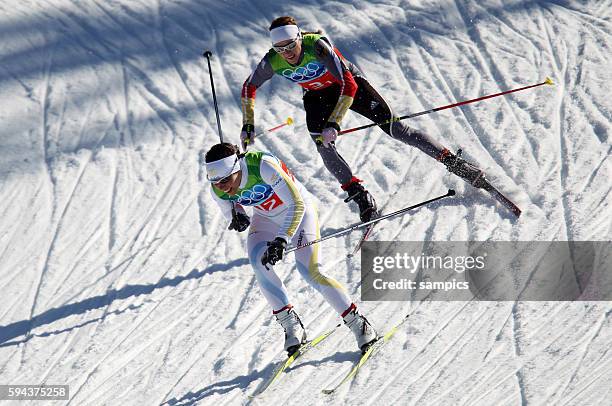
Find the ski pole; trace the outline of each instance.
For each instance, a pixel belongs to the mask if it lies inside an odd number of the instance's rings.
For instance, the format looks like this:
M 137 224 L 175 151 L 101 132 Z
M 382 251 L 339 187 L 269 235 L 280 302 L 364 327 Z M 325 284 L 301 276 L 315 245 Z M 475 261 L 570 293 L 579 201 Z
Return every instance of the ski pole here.
M 383 215 L 367 222 L 354 224 L 336 232 L 329 234 L 318 239 L 295 247 L 291 247 L 285 250 L 284 253 L 289 253 L 308 246 L 321 242 L 325 240 L 343 235 L 351 232 L 360 228 L 362 228 L 389 218 L 397 216 L 406 212 L 444 198 L 454 196 L 456 192 L 452 189 L 449 189 L 447 193 L 420 203 L 413 205 L 385 215 Z
M 208 50 L 203 53 L 203 56 L 207 58 L 208 65 L 211 85 L 212 92 L 217 124 L 218 128 L 220 142 L 223 143 L 223 138 L 220 119 L 215 89 L 210 60 L 212 52 Z M 237 214 L 234 202 L 231 202 L 231 206 L 232 218 L 233 220 L 237 218 Z
M 285 121 L 285 122 L 281 124 L 269 129 L 256 134 L 255 138 L 262 136 L 268 133 L 273 132 L 285 126 L 292 125 L 294 121 L 291 117 L 288 117 Z
M 211 84 L 213 99 L 218 129 L 221 144 L 223 142 L 223 138 L 220 120 L 218 107 L 215 89 L 214 83 L 211 66 L 210 58 L 212 55 L 211 51 L 208 50 L 203 53 L 203 56 L 207 58 L 208 65 Z
M 273 132 L 283 127 L 288 125 L 292 125 L 294 121 L 291 117 L 288 117 L 285 122 L 281 124 L 269 129 L 256 134 L 255 136 L 251 138 L 251 140 L 247 145 L 247 149 L 249 145 L 253 143 L 256 138 L 263 136 L 271 132 Z
M 376 126 L 382 125 L 427 114 L 447 109 L 480 101 L 491 98 L 540 86 L 547 84 L 548 85 L 554 85 L 553 81 L 548 76 L 544 82 L 510 90 L 473 99 L 459 102 L 411 114 L 393 118 L 379 123 L 373 123 L 341 131 L 337 134 L 341 135 Z

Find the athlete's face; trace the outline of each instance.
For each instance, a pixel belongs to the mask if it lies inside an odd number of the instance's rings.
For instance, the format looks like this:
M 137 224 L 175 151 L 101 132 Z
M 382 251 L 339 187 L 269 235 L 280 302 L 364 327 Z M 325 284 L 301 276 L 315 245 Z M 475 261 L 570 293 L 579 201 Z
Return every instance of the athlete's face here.
M 234 195 L 238 191 L 241 180 L 241 171 L 239 171 L 215 183 L 214 182 L 214 186 L 224 192 L 230 195 Z
M 291 64 L 296 64 L 298 61 L 302 50 L 301 47 L 302 43 L 301 38 L 297 38 L 293 40 L 288 40 L 280 42 L 274 45 L 276 52 L 280 54 L 285 60 Z

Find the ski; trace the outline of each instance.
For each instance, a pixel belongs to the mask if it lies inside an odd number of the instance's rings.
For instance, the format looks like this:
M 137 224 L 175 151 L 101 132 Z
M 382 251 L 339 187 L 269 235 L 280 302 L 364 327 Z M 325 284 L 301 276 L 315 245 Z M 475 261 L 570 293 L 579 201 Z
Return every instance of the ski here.
M 339 323 L 336 327 L 326 331 L 313 339 L 313 340 L 308 341 L 304 344 L 295 352 L 284 361 L 281 362 L 274 371 L 271 377 L 250 395 L 247 396 L 251 399 L 253 399 L 259 396 L 280 379 L 285 371 L 300 358 L 311 349 L 317 346 L 334 332 L 340 325 Z
M 510 211 L 518 218 L 522 213 L 521 209 L 503 194 L 492 185 L 488 180 L 484 180 L 484 184 L 481 188 L 488 192 L 491 196 Z
M 351 253 L 347 254 L 347 258 L 352 258 L 361 248 L 364 242 L 368 239 L 371 234 L 375 224 L 371 224 L 373 225 L 368 226 L 363 233 L 360 239 Z
M 383 346 L 390 340 L 402 324 L 408 319 L 409 315 L 407 315 L 389 331 L 370 346 L 353 367 L 343 378 L 340 382 L 330 389 L 323 389 L 322 392 L 327 395 L 332 394 L 340 387 L 354 378 L 367 361 L 380 351 Z
M 366 227 L 366 228 L 357 244 L 351 253 L 347 254 L 347 258 L 352 258 L 361 248 L 364 242 L 368 239 L 372 232 L 374 227 L 375 227 L 376 223 L 373 223 Z M 377 210 L 375 216 L 373 216 L 372 220 L 373 220 L 382 216 L 381 212 Z
M 521 214 L 521 209 L 491 184 L 489 180 L 485 178 L 485 173 L 475 165 L 462 158 L 462 149 L 458 149 L 455 157 L 448 163 L 446 163 L 449 172 L 454 173 L 476 188 L 482 189 L 486 191 L 495 199 L 518 218 Z

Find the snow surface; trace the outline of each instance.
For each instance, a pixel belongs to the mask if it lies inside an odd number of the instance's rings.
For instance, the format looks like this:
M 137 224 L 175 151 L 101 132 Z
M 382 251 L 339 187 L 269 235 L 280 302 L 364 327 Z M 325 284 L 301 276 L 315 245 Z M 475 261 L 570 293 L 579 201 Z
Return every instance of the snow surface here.
M 518 222 L 486 195 L 467 186 L 420 152 L 396 142 L 376 128 L 341 138 L 337 146 L 387 213 L 455 188 L 460 195 L 377 227 L 374 240 L 611 240 L 611 84 L 612 1 L 588 1 L 310 1 L 263 2 L 259 1 L 132 0 L 6 0 L 0 3 L 0 384 L 69 384 L 71 393 L 70 405 L 241 404 L 271 371 L 270 362 L 281 358 L 282 333 L 259 291 L 245 255 L 245 235 L 228 231 L 199 174 L 197 154 L 219 140 L 203 49 L 210 49 L 224 137 L 237 143 L 241 122 L 239 93 L 243 82 L 268 47 L 267 26 L 274 17 L 290 13 L 306 28 L 325 30 L 347 58 L 356 62 L 401 115 L 553 78 L 556 84 L 426 116 L 410 121 L 455 150 L 459 146 L 480 162 L 494 182 L 524 210 Z M 340 378 L 356 360 L 354 338 L 343 328 L 311 354 L 257 404 L 600 405 L 612 399 L 612 302 L 363 302 L 360 308 L 381 331 L 412 311 L 409 322 L 354 381 L 329 398 L 320 391 Z M 344 204 L 335 179 L 324 169 L 305 128 L 300 89 L 276 77 L 257 92 L 256 123 L 259 129 L 271 128 L 292 115 L 296 126 L 263 137 L 256 145 L 281 157 L 321 202 L 323 234 L 357 221 L 355 209 Z M 300 279 L 290 259 L 278 268 L 311 335 L 340 321 L 323 299 Z M 359 258 L 344 259 L 358 238 L 355 234 L 324 243 L 329 272 L 359 298 Z M 368 123 L 364 118 L 349 112 L 344 128 Z

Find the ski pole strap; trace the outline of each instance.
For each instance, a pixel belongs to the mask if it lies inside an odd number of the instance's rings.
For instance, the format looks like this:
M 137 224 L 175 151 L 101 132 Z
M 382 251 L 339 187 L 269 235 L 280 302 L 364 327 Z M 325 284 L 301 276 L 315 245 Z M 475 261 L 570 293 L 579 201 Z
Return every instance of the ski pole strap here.
M 289 253 L 308 246 L 321 242 L 325 240 L 343 235 L 378 222 L 387 219 L 397 216 L 406 212 L 428 204 L 441 199 L 452 196 L 456 194 L 453 189 L 449 189 L 447 193 L 417 204 L 396 211 L 376 218 L 367 222 L 359 223 L 353 225 L 346 228 L 322 237 L 316 240 L 311 241 L 305 244 L 294 247 L 287 248 L 284 253 Z
M 520 91 L 544 85 L 554 85 L 553 81 L 548 76 L 544 82 L 509 90 L 502 92 L 484 96 L 447 105 L 399 117 L 394 117 L 385 121 L 377 123 L 372 123 L 365 125 L 341 131 L 338 133 L 341 135 L 368 128 L 383 125 L 402 120 L 416 117 L 447 109 L 480 101 L 487 99 L 496 97 L 511 93 Z

